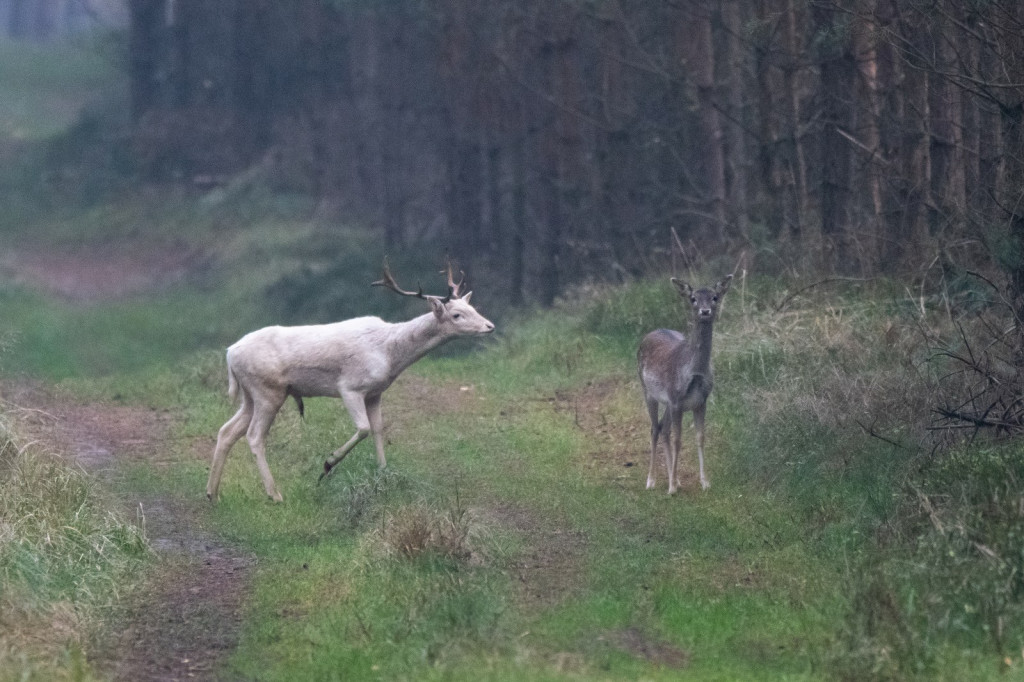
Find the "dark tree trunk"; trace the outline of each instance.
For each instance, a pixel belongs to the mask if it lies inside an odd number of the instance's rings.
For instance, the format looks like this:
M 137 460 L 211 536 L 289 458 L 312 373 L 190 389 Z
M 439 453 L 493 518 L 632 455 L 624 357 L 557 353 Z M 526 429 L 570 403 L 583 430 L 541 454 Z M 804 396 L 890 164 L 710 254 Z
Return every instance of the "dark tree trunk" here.
M 130 0 L 129 7 L 132 28 L 130 36 L 129 53 L 129 70 L 132 116 L 136 121 L 157 105 L 160 86 L 157 73 L 160 63 L 163 39 L 164 0 Z
M 822 234 L 830 251 L 829 266 L 840 271 L 849 271 L 853 265 L 853 252 L 850 234 L 851 154 L 850 143 L 844 134 L 852 130 L 855 110 L 854 93 L 857 64 L 853 48 L 849 25 L 844 22 L 845 16 L 831 7 L 819 6 L 814 8 L 814 17 L 821 47 L 819 57 L 822 130 L 820 146 L 820 183 L 819 187 Z

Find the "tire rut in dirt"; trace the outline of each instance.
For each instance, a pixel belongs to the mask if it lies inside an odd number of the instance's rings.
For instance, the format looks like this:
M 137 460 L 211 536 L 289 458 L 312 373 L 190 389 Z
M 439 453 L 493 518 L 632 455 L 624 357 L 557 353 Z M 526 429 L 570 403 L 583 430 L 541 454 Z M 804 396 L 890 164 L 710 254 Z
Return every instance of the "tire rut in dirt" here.
M 225 659 L 236 646 L 241 625 L 243 604 L 255 558 L 220 541 L 203 527 L 202 518 L 209 512 L 205 498 L 190 500 L 129 493 L 116 500 L 129 516 L 141 512 L 150 544 L 157 556 L 151 572 L 123 603 L 123 620 L 113 624 L 112 631 L 100 637 L 91 663 L 119 680 L 216 679 Z M 4 385 L 3 396 L 14 412 L 21 432 L 59 455 L 79 463 L 87 472 L 110 484 L 122 463 L 147 462 L 165 465 L 182 456 L 168 439 L 176 418 L 172 413 L 131 406 L 100 403 L 80 403 L 39 384 Z

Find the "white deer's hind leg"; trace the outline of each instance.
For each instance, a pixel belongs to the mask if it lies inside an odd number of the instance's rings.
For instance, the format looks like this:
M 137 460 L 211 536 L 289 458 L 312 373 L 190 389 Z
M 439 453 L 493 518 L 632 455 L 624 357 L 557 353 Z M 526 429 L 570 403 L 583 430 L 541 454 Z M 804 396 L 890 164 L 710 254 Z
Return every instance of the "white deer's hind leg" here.
M 384 451 L 383 430 L 383 423 L 381 409 L 381 398 L 379 395 L 374 397 L 368 397 L 365 402 L 369 423 L 374 439 L 379 468 L 381 469 L 386 468 L 387 464 Z
M 257 466 L 267 494 L 276 502 L 280 502 L 284 499 L 277 489 L 265 456 L 265 439 L 276 415 L 286 398 L 286 394 L 282 393 L 278 395 L 272 395 L 254 396 L 254 414 L 247 431 L 247 437 L 250 447 L 256 458 Z
M 648 399 L 647 405 L 651 423 L 651 450 L 649 471 L 645 488 L 649 490 L 655 488 L 656 474 L 656 459 L 659 437 L 662 429 L 663 421 L 659 421 L 659 402 Z M 665 414 L 669 414 L 667 408 Z
M 237 413 L 221 427 L 213 456 L 206 492 L 208 499 L 215 500 L 218 493 L 219 485 L 227 455 L 231 448 L 246 431 L 251 421 L 253 410 L 253 402 L 247 391 L 242 390 L 242 403 Z
M 705 475 L 704 464 L 704 456 L 703 452 L 704 440 L 705 416 L 706 405 L 701 405 L 693 411 L 699 467 L 699 474 L 701 486 L 705 490 L 709 489 L 710 484 Z
M 351 449 L 365 438 L 370 432 L 370 424 L 368 416 L 365 396 L 360 393 L 342 392 L 341 397 L 357 429 L 356 433 L 340 448 L 333 452 L 331 456 L 324 462 L 324 470 L 320 477 L 321 481 L 334 467 L 341 462 Z

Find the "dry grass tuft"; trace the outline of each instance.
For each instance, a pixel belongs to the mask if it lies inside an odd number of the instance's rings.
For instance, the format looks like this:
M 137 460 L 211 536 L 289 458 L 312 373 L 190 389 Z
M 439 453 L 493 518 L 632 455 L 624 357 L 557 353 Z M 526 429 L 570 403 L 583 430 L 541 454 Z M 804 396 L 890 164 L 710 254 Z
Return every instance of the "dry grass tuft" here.
M 472 527 L 469 511 L 459 505 L 442 512 L 420 503 L 413 503 L 386 515 L 379 533 L 379 538 L 387 554 L 413 559 L 426 555 L 462 561 L 468 560 L 475 555 L 470 542 Z
M 931 369 L 925 364 L 929 351 L 927 340 L 916 330 L 922 321 L 913 315 L 911 306 L 874 297 L 831 295 L 824 301 L 793 299 L 782 312 L 770 304 L 734 300 L 729 321 L 716 338 L 716 365 L 738 379 L 746 399 L 758 406 L 756 412 L 763 423 L 809 420 L 828 428 L 861 430 L 898 441 L 924 437 L 931 405 Z

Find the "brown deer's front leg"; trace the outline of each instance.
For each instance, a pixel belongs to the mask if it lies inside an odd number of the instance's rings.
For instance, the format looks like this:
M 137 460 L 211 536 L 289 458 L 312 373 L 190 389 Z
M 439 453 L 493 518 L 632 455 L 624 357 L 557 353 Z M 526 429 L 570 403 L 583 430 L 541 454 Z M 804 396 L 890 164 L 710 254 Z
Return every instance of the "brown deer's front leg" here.
M 699 476 L 701 485 L 703 490 L 709 490 L 710 484 L 705 475 L 704 464 L 704 456 L 703 452 L 706 402 L 694 408 L 693 412 L 694 418 L 694 426 L 696 434 L 696 439 L 699 467 Z

